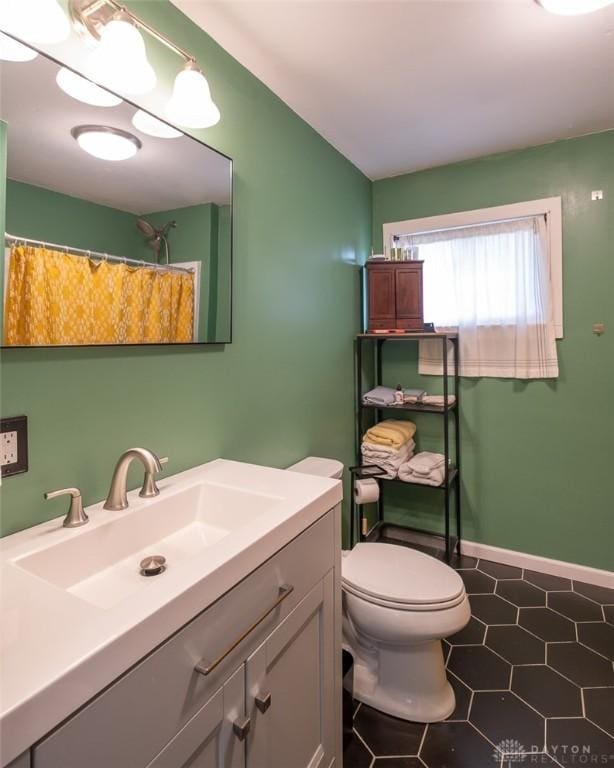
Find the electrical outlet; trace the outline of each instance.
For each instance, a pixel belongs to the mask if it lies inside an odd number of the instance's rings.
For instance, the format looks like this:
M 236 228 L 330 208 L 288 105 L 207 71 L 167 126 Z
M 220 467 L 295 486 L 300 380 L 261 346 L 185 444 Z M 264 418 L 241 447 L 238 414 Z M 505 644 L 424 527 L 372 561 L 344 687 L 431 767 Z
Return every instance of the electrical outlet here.
M 25 415 L 16 417 L 0 419 L 0 470 L 2 478 L 28 471 L 27 419 Z
M 604 196 L 603 190 L 593 190 L 591 193 L 591 200 L 594 201 L 598 201 L 603 200 Z
M 2 433 L 2 439 L 0 445 L 0 466 L 4 466 L 16 463 L 17 459 L 17 444 L 18 440 L 16 431 L 11 431 Z

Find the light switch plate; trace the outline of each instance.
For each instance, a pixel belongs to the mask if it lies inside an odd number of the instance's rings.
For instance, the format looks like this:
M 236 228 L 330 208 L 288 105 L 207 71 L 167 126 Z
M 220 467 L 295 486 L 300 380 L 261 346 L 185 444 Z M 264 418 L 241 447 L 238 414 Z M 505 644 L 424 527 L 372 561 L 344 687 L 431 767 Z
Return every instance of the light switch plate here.
M 591 200 L 594 201 L 598 201 L 603 200 L 604 194 L 603 195 L 603 190 L 593 190 L 591 193 Z
M 0 419 L 0 470 L 2 478 L 28 471 L 27 416 L 22 416 Z

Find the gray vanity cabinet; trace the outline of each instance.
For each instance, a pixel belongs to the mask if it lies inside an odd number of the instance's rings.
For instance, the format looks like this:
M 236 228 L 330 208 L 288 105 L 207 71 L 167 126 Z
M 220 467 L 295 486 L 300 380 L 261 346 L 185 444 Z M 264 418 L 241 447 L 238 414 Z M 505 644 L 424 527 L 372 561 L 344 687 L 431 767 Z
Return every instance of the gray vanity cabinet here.
M 235 732 L 234 725 L 245 723 L 245 673 L 243 664 L 146 768 L 245 768 L 245 739 Z
M 341 716 L 341 671 L 340 509 L 334 509 L 319 519 L 150 654 L 32 748 L 34 768 L 332 768 L 340 768 Z
M 246 670 L 247 706 L 251 724 L 247 745 L 247 768 L 309 768 L 328 767 L 333 760 L 335 748 L 335 701 L 333 659 L 334 634 L 333 629 L 334 588 L 333 573 L 329 572 L 309 593 L 294 610 L 247 660 Z

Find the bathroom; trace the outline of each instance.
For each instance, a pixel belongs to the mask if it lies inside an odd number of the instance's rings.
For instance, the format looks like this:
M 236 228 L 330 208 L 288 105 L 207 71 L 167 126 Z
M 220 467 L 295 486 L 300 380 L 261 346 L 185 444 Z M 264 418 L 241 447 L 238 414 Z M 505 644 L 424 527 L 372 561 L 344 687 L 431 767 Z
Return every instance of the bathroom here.
M 0 221 L 5 233 L 1 366 L 2 476 L 0 491 L 1 577 L 0 768 L 186 767 L 507 768 L 516 765 L 614 765 L 614 493 L 610 478 L 614 459 L 612 249 L 614 237 L 614 4 L 605 0 L 401 0 L 397 2 L 208 2 L 204 0 L 99 0 L 1 0 L 0 16 Z M 476 369 L 466 344 L 480 332 L 449 320 L 451 269 L 434 272 L 428 256 L 440 233 L 455 228 L 455 243 L 485 224 L 547 258 L 529 286 L 543 291 L 531 311 L 548 311 L 547 337 L 529 338 L 510 371 L 505 345 L 489 344 Z M 16 261 L 31 268 L 51 260 L 125 275 L 124 298 L 135 275 L 188 286 L 189 313 L 160 339 L 156 323 L 105 325 L 98 300 L 90 340 L 69 312 L 62 336 L 27 338 L 16 309 L 29 293 L 18 289 Z M 415 425 L 400 441 L 410 453 L 444 457 L 442 486 L 365 475 L 386 451 L 364 447 L 367 431 L 386 419 Z M 402 317 L 375 311 L 374 285 L 401 271 L 416 291 L 403 294 L 420 307 Z M 79 142 L 92 124 L 122 129 L 127 158 L 118 162 L 92 157 Z M 114 106 L 87 105 L 57 85 L 61 69 L 99 85 Z M 194 89 L 181 104 L 176 76 L 185 71 Z M 379 385 L 388 401 L 363 401 Z M 150 83 L 141 89 L 131 81 L 138 69 Z M 155 127 L 132 122 L 137 110 Z M 66 149 L 47 151 L 55 135 Z M 180 315 L 187 305 L 171 291 Z

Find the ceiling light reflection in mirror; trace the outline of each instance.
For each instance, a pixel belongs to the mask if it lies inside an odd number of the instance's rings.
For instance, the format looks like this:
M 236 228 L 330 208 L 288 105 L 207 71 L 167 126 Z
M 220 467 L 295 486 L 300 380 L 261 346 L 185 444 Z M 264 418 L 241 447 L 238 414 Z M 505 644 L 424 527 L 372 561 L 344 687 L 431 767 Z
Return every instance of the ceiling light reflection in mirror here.
M 0 60 L 15 62 L 24 62 L 31 61 L 38 55 L 37 52 L 27 46 L 0 32 Z
M 96 125 L 83 125 L 74 127 L 71 131 L 72 135 L 84 151 L 98 159 L 115 162 L 126 160 L 134 156 L 142 145 L 138 138 L 126 131 L 108 126 Z
M 87 79 L 64 67 L 62 67 L 57 74 L 56 81 L 61 90 L 73 98 L 84 103 L 94 106 L 105 107 L 111 107 L 116 106 L 122 103 L 122 99 L 105 89 L 101 88 L 94 83 Z
M 166 139 L 179 138 L 183 134 L 169 125 L 142 110 L 138 110 L 134 115 L 132 119 L 132 123 L 134 127 L 143 133 L 153 137 Z

